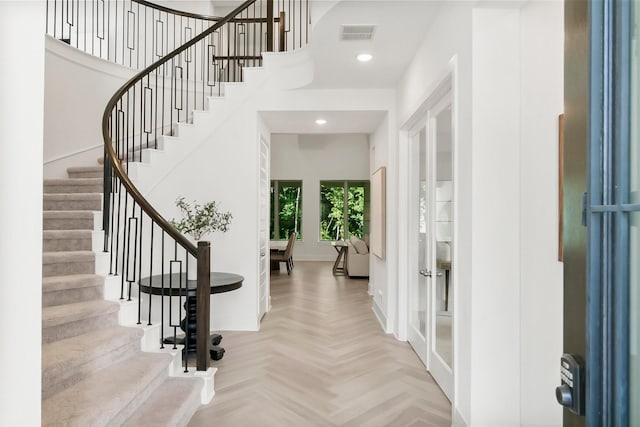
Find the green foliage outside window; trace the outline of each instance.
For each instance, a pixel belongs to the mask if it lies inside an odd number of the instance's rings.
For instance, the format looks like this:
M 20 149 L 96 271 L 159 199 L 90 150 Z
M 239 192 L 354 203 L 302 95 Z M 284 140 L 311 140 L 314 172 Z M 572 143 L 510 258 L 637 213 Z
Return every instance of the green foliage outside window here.
M 298 233 L 297 240 L 302 238 L 301 228 L 302 222 L 302 181 L 272 181 L 271 186 L 271 240 L 287 240 L 290 234 L 295 231 Z
M 338 240 L 342 238 L 344 230 L 344 187 L 343 183 L 332 183 L 322 182 L 320 189 L 320 208 L 321 212 L 320 219 L 320 230 L 321 240 Z
M 320 188 L 320 234 L 321 240 L 334 240 L 345 239 L 352 235 L 361 237 L 368 233 L 369 181 L 364 181 L 322 181 Z M 345 199 L 345 188 L 347 197 Z

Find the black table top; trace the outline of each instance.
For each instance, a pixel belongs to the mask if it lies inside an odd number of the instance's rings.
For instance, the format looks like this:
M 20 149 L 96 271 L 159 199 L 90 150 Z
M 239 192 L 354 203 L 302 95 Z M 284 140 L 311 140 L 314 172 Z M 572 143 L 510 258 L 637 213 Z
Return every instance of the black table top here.
M 143 278 L 140 282 L 140 291 L 154 295 L 177 296 L 191 296 L 195 295 L 197 284 L 197 280 L 186 280 L 186 273 L 176 273 L 172 274 L 159 275 Z M 210 277 L 210 293 L 214 294 L 227 292 L 235 290 L 241 287 L 244 277 L 236 274 L 223 272 L 211 272 Z

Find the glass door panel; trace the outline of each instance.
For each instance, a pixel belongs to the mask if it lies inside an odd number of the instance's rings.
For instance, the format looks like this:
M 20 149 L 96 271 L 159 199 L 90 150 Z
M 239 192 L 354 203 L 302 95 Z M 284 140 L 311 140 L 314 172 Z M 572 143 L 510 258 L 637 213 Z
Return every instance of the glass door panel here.
M 428 253 L 429 235 L 429 193 L 427 159 L 427 132 L 424 125 L 415 130 L 411 137 L 411 158 L 415 160 L 412 166 L 412 194 L 414 218 L 412 222 L 415 235 L 416 255 L 414 265 L 411 269 L 411 279 L 408 304 L 409 310 L 409 325 L 408 329 L 409 341 L 412 346 L 424 364 L 428 367 L 427 352 L 427 318 L 428 296 L 428 284 L 427 273 L 430 269 Z
M 435 119 L 436 169 L 435 213 L 436 269 L 436 281 L 434 301 L 435 321 L 435 350 L 448 367 L 452 367 L 452 334 L 453 306 L 451 298 L 453 277 L 451 273 L 453 264 L 452 254 L 453 246 L 452 234 L 453 224 L 453 166 L 451 128 L 451 105 L 439 112 Z
M 430 222 L 427 227 L 431 232 L 427 255 L 431 257 L 430 263 L 434 268 L 430 272 L 430 298 L 429 320 L 430 328 L 427 339 L 430 343 L 428 369 L 449 399 L 453 398 L 453 302 L 451 297 L 453 286 L 453 202 L 453 142 L 452 109 L 450 94 L 445 94 L 429 112 L 430 116 L 428 123 L 428 144 L 429 150 L 428 165 L 432 174 L 430 178 L 433 183 Z

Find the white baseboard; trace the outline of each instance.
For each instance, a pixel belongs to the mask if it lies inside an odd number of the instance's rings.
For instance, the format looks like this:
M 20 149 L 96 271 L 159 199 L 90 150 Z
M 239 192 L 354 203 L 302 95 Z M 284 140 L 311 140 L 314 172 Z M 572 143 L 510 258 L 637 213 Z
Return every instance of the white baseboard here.
M 375 300 L 373 300 L 372 309 L 383 330 L 386 334 L 387 332 L 387 320 L 386 316 Z

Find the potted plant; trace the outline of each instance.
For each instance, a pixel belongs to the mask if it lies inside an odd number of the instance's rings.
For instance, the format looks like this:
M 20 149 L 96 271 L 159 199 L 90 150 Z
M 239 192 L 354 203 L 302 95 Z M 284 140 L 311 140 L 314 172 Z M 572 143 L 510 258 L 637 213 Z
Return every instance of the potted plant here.
M 201 205 L 195 201 L 191 203 L 187 202 L 184 197 L 179 197 L 176 201 L 176 205 L 179 209 L 182 215 L 182 220 L 171 219 L 170 222 L 178 231 L 190 237 L 196 242 L 200 241 L 205 234 L 217 231 L 226 232 L 229 228 L 231 221 L 233 215 L 229 212 L 224 212 L 220 211 L 215 201 Z M 188 280 L 195 280 L 197 276 L 197 262 L 188 263 L 187 274 Z
M 207 233 L 218 231 L 227 232 L 231 223 L 232 215 L 230 212 L 224 212 L 220 211 L 215 200 L 202 205 L 198 204 L 195 200 L 192 204 L 186 201 L 184 197 L 179 197 L 176 201 L 176 205 L 181 212 L 183 218 L 179 220 L 171 219 L 170 222 L 178 231 L 191 237 L 197 242 Z

